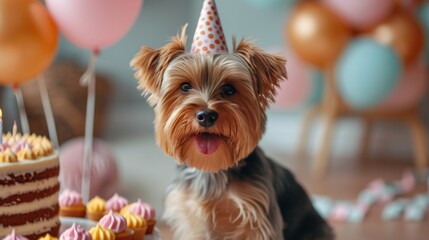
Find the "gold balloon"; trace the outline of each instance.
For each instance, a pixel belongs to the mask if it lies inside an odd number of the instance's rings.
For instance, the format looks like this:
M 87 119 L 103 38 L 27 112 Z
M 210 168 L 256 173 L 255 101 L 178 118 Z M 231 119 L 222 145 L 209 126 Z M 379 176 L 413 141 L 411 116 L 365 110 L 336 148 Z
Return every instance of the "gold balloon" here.
M 347 25 L 320 2 L 304 2 L 296 6 L 295 10 L 292 13 L 286 25 L 286 29 L 285 30 L 287 42 L 297 54 L 300 57 L 307 62 L 320 68 L 324 68 L 333 63 L 334 63 L 351 36 L 351 33 Z
M 411 63 L 417 58 L 424 48 L 424 33 L 423 28 L 415 17 L 407 11 L 398 7 L 390 17 L 370 31 L 370 35 L 374 37 L 378 42 L 392 47 L 399 55 L 402 60 L 407 64 Z
M 0 84 L 11 84 L 15 86 L 24 81 L 30 80 L 38 75 L 49 66 L 55 54 L 58 44 L 58 31 L 56 26 L 43 4 L 36 0 L 0 0 Z

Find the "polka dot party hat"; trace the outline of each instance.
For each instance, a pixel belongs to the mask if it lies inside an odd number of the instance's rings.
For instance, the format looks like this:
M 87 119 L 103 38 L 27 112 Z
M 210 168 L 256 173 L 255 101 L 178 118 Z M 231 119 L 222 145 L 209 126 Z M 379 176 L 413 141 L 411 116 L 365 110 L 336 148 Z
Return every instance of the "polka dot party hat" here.
M 194 52 L 207 55 L 214 55 L 228 52 L 227 46 L 217 10 L 214 0 L 204 0 L 203 7 L 200 16 L 196 31 L 195 32 L 192 45 L 191 52 Z

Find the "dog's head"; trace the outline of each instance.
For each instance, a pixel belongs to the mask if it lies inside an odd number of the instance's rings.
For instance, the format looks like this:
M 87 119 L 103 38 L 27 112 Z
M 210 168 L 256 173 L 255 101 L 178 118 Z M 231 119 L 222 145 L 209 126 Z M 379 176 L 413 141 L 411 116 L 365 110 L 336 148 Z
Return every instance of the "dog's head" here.
M 157 142 L 166 153 L 174 158 L 180 163 L 208 172 L 214 172 L 234 166 L 242 159 L 252 152 L 260 140 L 265 129 L 266 117 L 265 111 L 273 99 L 280 80 L 286 78 L 285 60 L 280 57 L 268 54 L 246 41 L 239 42 L 232 54 L 223 54 L 211 56 L 185 52 L 186 38 L 184 26 L 181 34 L 172 38 L 171 42 L 158 49 L 143 47 L 131 62 L 136 71 L 135 76 L 138 80 L 138 85 L 148 97 L 148 103 L 154 107 L 155 113 L 155 132 Z

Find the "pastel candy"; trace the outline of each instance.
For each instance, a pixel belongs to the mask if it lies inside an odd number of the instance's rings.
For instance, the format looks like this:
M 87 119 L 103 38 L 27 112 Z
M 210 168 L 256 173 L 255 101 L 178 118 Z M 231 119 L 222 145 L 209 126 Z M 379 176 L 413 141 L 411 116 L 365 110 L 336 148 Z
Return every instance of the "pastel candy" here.
M 365 217 L 367 212 L 368 212 L 369 208 L 367 205 L 361 204 L 357 204 L 351 208 L 350 211 L 348 218 L 349 222 L 356 223 L 358 223 L 363 221 Z
M 332 211 L 329 218 L 335 221 L 344 221 L 348 220 L 348 217 L 350 213 L 353 206 L 354 205 L 349 202 L 345 201 L 339 201 L 341 202 L 337 202 L 333 207 Z
M 413 203 L 417 205 L 421 206 L 421 207 L 426 209 L 428 207 L 429 203 L 429 194 L 421 194 L 417 195 L 413 200 Z
M 426 209 L 426 208 L 423 207 L 413 202 L 412 202 L 406 207 L 404 216 L 405 220 L 410 221 L 422 221 L 424 217 Z
M 331 210 L 332 210 L 333 202 L 330 198 L 322 196 L 313 196 L 312 198 L 312 202 L 315 209 L 323 218 L 325 218 L 329 217 Z
M 401 184 L 402 192 L 405 193 L 411 192 L 415 187 L 416 183 L 416 182 L 415 178 L 411 171 L 406 171 L 403 175 L 401 180 Z
M 374 203 L 378 200 L 378 198 L 377 194 L 373 191 L 369 189 L 365 189 L 359 194 L 357 202 L 358 201 L 360 203 L 364 203 L 368 205 L 372 205 Z
M 384 207 L 382 214 L 382 219 L 385 220 L 391 220 L 399 218 L 406 206 L 406 202 L 408 202 L 404 199 L 399 199 L 399 200 L 391 202 Z

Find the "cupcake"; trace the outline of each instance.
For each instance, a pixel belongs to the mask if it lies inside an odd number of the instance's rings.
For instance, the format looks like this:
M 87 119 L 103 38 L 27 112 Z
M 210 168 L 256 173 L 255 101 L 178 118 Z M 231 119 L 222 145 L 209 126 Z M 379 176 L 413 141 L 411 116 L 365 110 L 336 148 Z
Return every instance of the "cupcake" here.
M 60 236 L 60 240 L 92 240 L 92 238 L 89 232 L 83 228 L 78 225 L 74 224 L 72 226 L 63 232 Z
M 146 220 L 147 224 L 147 229 L 146 234 L 152 234 L 153 232 L 154 227 L 156 223 L 155 216 L 155 210 L 152 206 L 147 203 L 143 202 L 139 199 L 138 200 L 138 201 L 134 203 L 128 208 L 128 212 L 138 215 L 142 217 Z
M 52 236 L 48 233 L 43 237 L 41 237 L 37 240 L 58 240 L 58 238 Z
M 128 212 L 123 215 L 126 220 L 128 228 L 134 231 L 134 233 L 133 240 L 143 240 L 147 230 L 147 224 L 144 218 L 138 215 Z
M 14 228 L 11 233 L 3 238 L 2 240 L 29 240 L 29 239 L 25 237 L 18 234 L 17 235 Z
M 85 209 L 82 198 L 80 194 L 74 191 L 69 190 L 65 190 L 60 194 L 59 198 L 59 202 L 60 208 L 59 215 L 65 217 L 78 217 L 80 218 L 85 217 L 86 212 Z
M 105 207 L 106 203 L 106 201 L 98 196 L 95 197 L 89 201 L 86 207 L 86 212 L 88 220 L 89 219 L 97 222 L 105 215 L 106 211 Z
M 128 200 L 121 196 L 116 193 L 108 200 L 107 201 L 105 205 L 106 210 L 111 210 L 118 213 L 122 210 L 121 209 L 128 205 Z
M 107 228 L 103 228 L 98 223 L 97 225 L 89 230 L 89 232 L 92 238 L 92 240 L 115 240 L 115 235 L 113 231 Z
M 102 217 L 99 222 L 99 225 L 104 228 L 110 229 L 115 235 L 115 239 L 118 240 L 132 240 L 133 238 L 133 231 L 127 228 L 127 225 L 126 220 L 123 216 L 118 213 L 114 212 L 111 209 L 108 214 Z

